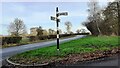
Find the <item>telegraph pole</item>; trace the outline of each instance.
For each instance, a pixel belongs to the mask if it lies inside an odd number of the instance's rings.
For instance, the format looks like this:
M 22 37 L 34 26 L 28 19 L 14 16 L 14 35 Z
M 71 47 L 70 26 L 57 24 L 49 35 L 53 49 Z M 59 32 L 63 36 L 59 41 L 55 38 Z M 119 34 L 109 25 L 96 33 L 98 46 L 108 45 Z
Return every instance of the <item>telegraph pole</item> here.
M 58 7 L 56 7 L 56 16 L 55 17 L 51 16 L 51 20 L 56 21 L 57 33 L 57 50 L 59 54 L 59 25 L 60 19 L 58 17 L 62 15 L 66 16 L 67 15 L 69 14 L 66 12 L 61 12 L 60 14 Z

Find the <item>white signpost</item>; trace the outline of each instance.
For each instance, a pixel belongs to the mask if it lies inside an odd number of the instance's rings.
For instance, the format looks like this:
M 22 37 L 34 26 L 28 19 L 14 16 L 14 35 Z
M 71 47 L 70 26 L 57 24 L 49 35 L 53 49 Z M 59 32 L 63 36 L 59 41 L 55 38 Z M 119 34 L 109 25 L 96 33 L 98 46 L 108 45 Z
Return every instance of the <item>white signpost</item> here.
M 51 20 L 56 21 L 57 20 L 56 17 L 51 16 Z M 58 19 L 58 22 L 60 22 L 60 19 Z
M 56 21 L 56 17 L 51 16 L 51 20 L 52 20 Z
M 68 14 L 67 12 L 60 12 L 62 13 L 58 13 L 58 16 L 64 15 L 65 16 L 69 15 Z

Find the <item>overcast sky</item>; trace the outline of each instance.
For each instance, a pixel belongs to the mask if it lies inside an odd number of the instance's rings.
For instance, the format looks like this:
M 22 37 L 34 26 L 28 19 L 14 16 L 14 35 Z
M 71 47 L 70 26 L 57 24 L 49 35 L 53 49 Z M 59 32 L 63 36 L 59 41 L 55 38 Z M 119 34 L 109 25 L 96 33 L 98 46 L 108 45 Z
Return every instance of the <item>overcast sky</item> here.
M 54 16 L 55 14 L 55 9 L 58 5 L 59 8 L 59 11 L 62 12 L 68 11 L 66 12 L 68 12 L 68 16 L 63 16 L 59 17 L 61 20 L 59 29 L 60 28 L 63 32 L 66 31 L 64 23 L 67 21 L 70 21 L 72 24 L 72 31 L 75 32 L 79 28 L 86 28 L 81 25 L 82 22 L 86 21 L 87 17 L 88 14 L 86 10 L 88 9 L 87 2 L 48 2 L 50 1 L 46 2 L 30 2 L 33 0 L 26 1 L 28 0 L 23 0 L 27 2 L 13 2 L 16 0 L 9 0 L 11 2 L 7 2 L 8 0 L 2 0 L 2 5 L 0 3 L 0 6 L 2 6 L 2 18 L 1 17 L 0 19 L 2 19 L 2 23 L 0 21 L 0 27 L 2 27 L 2 30 L 0 30 L 0 34 L 6 35 L 8 34 L 7 29 L 7 28 L 10 23 L 10 22 L 14 21 L 15 18 L 19 18 L 22 19 L 27 27 L 28 34 L 30 29 L 30 28 L 35 27 L 42 26 L 43 29 L 50 29 L 48 28 L 56 29 L 56 25 L 55 21 L 51 21 L 50 18 L 50 16 Z M 105 2 L 100 2 L 100 6 L 106 6 L 107 2 L 108 1 L 103 1 Z M 54 1 L 56 0 L 51 0 Z

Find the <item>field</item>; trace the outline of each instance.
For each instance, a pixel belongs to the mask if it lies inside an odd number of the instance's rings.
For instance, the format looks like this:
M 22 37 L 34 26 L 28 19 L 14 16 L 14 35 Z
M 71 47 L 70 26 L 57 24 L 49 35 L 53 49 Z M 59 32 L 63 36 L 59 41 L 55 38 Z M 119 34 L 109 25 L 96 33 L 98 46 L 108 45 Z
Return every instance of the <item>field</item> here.
M 50 62 L 54 60 L 60 60 L 67 56 L 71 54 L 78 54 L 85 53 L 89 53 L 97 51 L 101 51 L 110 50 L 110 49 L 118 47 L 119 43 L 118 44 L 118 40 L 120 37 L 116 36 L 101 36 L 97 37 L 93 36 L 89 36 L 81 39 L 74 40 L 60 44 L 60 51 L 58 55 L 58 52 L 56 50 L 56 45 L 55 45 L 48 47 L 41 48 L 34 50 L 28 51 L 14 56 L 9 59 L 17 63 L 22 63 L 26 64 L 37 63 L 39 64 L 40 63 Z

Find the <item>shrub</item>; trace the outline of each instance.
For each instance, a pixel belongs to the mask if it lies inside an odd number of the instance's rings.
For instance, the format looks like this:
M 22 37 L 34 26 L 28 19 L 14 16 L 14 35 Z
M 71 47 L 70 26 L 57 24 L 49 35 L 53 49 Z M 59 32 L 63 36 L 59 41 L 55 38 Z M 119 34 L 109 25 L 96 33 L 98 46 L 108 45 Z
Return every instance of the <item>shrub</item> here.
M 39 40 L 43 40 L 48 39 L 48 36 L 38 36 L 38 38 Z
M 49 35 L 49 38 L 52 39 L 56 38 L 56 35 Z
M 62 34 L 61 33 L 60 38 L 63 37 L 72 36 L 74 34 Z
M 90 35 L 90 33 L 76 33 L 73 35 Z
M 29 37 L 29 41 L 34 41 L 38 40 L 37 36 L 29 36 L 28 39 Z
M 33 41 L 40 40 L 53 39 L 57 38 L 57 36 L 55 35 L 47 35 L 45 36 L 31 36 L 27 37 L 29 38 L 29 41 Z M 74 34 L 62 34 L 61 33 L 60 38 L 62 37 L 65 37 L 73 35 Z
M 22 39 L 22 37 L 2 37 L 2 45 L 7 44 L 15 43 L 19 43 Z

